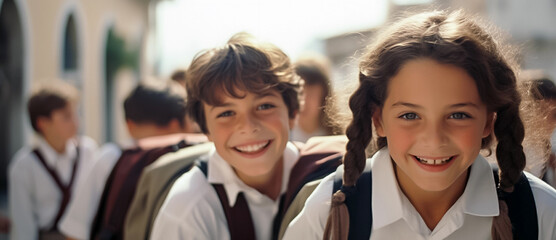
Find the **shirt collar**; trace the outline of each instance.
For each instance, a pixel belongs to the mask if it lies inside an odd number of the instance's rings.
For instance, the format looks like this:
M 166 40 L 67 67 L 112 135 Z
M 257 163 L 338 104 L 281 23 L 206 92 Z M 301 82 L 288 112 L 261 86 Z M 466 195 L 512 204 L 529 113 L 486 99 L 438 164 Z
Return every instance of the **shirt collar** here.
M 60 154 L 53 149 L 50 145 L 44 138 L 39 136 L 37 139 L 37 148 L 43 156 L 45 158 L 45 162 L 51 167 L 55 167 L 58 159 L 69 159 L 73 162 L 77 154 L 76 150 L 76 146 L 72 139 L 71 139 L 66 142 L 66 148 L 64 153 Z
M 373 229 L 377 229 L 393 223 L 403 218 L 402 193 L 396 180 L 393 166 L 388 149 L 384 148 L 376 153 L 371 159 L 371 163 L 373 178 L 372 185 Z M 463 204 L 463 211 L 467 214 L 486 217 L 491 216 L 497 216 L 499 213 L 497 194 L 492 172 L 489 164 L 483 157 L 479 155 L 472 165 L 470 175 L 465 190 L 461 197 Z
M 464 213 L 477 216 L 486 217 L 499 215 L 498 197 L 493 175 L 490 165 L 485 158 L 479 155 L 471 167 L 470 175 L 466 187 L 462 196 Z
M 372 174 L 372 205 L 373 229 L 377 229 L 392 223 L 402 218 L 403 218 L 403 211 L 401 197 L 401 191 L 399 190 L 389 152 L 387 148 L 383 148 L 373 155 L 371 160 Z
M 209 154 L 208 164 L 208 174 L 207 179 L 209 183 L 222 184 L 225 188 L 229 203 L 232 208 L 235 204 L 237 196 L 240 192 L 258 192 L 258 191 L 248 186 L 239 179 L 235 173 L 231 165 L 224 160 L 213 147 Z M 299 157 L 299 150 L 290 142 L 288 142 L 284 151 L 283 157 L 284 159 L 283 163 L 284 165 L 281 190 L 283 194 L 286 190 L 291 170 L 291 169 Z

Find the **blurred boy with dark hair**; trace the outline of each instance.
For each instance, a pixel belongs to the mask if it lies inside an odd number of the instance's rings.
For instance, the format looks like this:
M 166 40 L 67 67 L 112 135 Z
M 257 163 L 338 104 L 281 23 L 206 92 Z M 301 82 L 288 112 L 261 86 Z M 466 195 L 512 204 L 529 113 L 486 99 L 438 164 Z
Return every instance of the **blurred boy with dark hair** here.
M 61 222 L 60 229 L 69 237 L 77 239 L 89 239 L 90 235 L 95 233 L 95 226 L 100 228 L 105 222 L 102 216 L 110 213 L 113 209 L 104 210 L 103 201 L 127 201 L 126 199 L 132 197 L 134 189 L 124 188 L 120 191 L 114 190 L 114 184 L 119 188 L 119 184 L 130 179 L 132 187 L 134 183 L 129 174 L 141 173 L 143 166 L 137 164 L 149 164 L 167 151 L 174 151 L 186 146 L 178 143 L 184 140 L 188 143 L 203 141 L 203 136 L 184 134 L 187 132 L 186 127 L 185 92 L 181 86 L 173 82 L 166 82 L 159 84 L 143 82 L 133 89 L 123 103 L 127 127 L 131 136 L 135 141 L 134 146 L 121 149 L 112 144 L 106 146 L 101 154 L 101 159 L 93 168 L 91 173 L 79 189 L 78 196 Z M 149 151 L 162 149 L 162 150 L 146 156 L 144 160 L 136 158 L 138 154 L 145 154 Z M 125 199 L 117 199 L 111 195 L 125 192 Z M 162 148 L 175 145 L 175 148 L 163 150 Z M 125 211 L 121 215 L 125 216 Z
M 76 114 L 76 107 L 78 100 L 78 92 L 74 87 L 67 83 L 57 80 L 38 87 L 28 100 L 27 107 L 32 127 L 38 136 L 37 145 L 30 147 L 25 147 L 18 151 L 10 165 L 9 172 L 9 194 L 12 225 L 11 239 L 36 239 L 40 238 L 55 239 L 63 236 L 58 231 L 57 225 L 67 206 L 73 199 L 72 194 L 77 183 L 81 181 L 87 174 L 94 162 L 94 152 L 98 146 L 95 141 L 85 136 L 77 137 L 78 121 Z

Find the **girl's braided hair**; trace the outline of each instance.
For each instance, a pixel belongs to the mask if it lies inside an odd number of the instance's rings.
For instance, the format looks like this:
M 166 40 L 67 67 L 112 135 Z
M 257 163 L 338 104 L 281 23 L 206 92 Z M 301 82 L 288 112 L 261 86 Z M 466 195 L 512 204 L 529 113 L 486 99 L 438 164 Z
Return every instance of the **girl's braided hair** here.
M 354 117 L 345 132 L 349 140 L 344 158 L 343 186 L 347 187 L 354 186 L 365 167 L 365 148 L 372 142 L 372 114 L 382 107 L 386 98 L 389 79 L 396 75 L 402 66 L 409 61 L 421 58 L 429 58 L 444 64 L 449 64 L 463 68 L 475 81 L 482 102 L 486 104 L 488 111 L 496 113 L 496 119 L 494 125 L 494 134 L 498 142 L 496 151 L 500 172 L 500 190 L 512 191 L 525 165 L 525 158 L 521 143 L 524 137 L 524 127 L 519 115 L 520 95 L 517 90 L 513 64 L 496 41 L 479 22 L 460 11 L 449 12 L 435 11 L 418 14 L 404 19 L 392 25 L 379 35 L 375 42 L 369 46 L 359 65 L 359 86 L 348 102 Z M 347 239 L 349 224 L 349 214 L 344 203 L 345 193 L 338 190 L 332 198 L 332 206 L 324 234 L 324 239 Z M 494 240 L 513 236 L 505 201 L 500 201 L 501 214 L 493 220 L 492 233 Z M 379 149 L 386 146 L 386 138 L 380 137 L 374 141 Z M 491 135 L 482 139 L 482 148 L 489 147 L 493 139 Z

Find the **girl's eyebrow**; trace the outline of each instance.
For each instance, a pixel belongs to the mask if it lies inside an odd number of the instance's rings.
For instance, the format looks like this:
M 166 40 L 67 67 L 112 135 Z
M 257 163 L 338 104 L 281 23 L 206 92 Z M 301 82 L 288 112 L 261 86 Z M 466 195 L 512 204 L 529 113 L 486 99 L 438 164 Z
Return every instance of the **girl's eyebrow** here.
M 477 104 L 470 102 L 463 102 L 465 103 L 460 103 L 451 105 L 450 108 L 455 108 L 466 107 L 470 106 L 468 107 L 472 107 L 478 109 L 479 109 L 479 106 Z
M 423 107 L 419 105 L 405 102 L 397 102 L 391 105 L 393 107 L 398 107 L 403 106 L 411 108 L 417 108 L 422 109 Z
M 450 105 L 449 108 L 454 108 L 469 107 L 467 106 L 472 107 L 478 109 L 479 109 L 479 106 L 476 104 L 472 102 L 462 102 L 464 103 L 459 103 Z M 403 102 L 397 102 L 393 104 L 392 103 L 392 107 L 405 106 L 405 107 L 422 109 L 423 107 L 419 105 L 411 103 Z

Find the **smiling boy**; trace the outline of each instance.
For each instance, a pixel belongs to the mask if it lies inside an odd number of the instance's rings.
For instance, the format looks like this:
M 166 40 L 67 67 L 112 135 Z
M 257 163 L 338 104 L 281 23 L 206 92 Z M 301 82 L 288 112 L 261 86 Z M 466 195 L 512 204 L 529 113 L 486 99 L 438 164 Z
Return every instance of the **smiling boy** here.
M 223 48 L 216 48 L 202 53 L 193 60 L 189 69 L 190 78 L 186 81 L 188 112 L 196 121 L 202 130 L 214 144 L 214 148 L 208 156 L 206 167 L 196 167 L 179 178 L 172 187 L 156 219 L 151 237 L 153 239 L 231 239 L 238 237 L 245 239 L 271 239 L 273 232 L 273 220 L 279 209 L 281 195 L 285 192 L 291 169 L 300 156 L 299 151 L 292 143 L 288 142 L 290 130 L 299 107 L 298 96 L 298 79 L 294 78 L 288 57 L 279 49 L 273 45 L 257 42 L 247 34 L 235 34 Z M 230 210 L 245 203 L 248 207 L 248 214 L 227 214 Z M 237 225 L 248 226 L 252 220 L 252 233 L 238 229 Z

